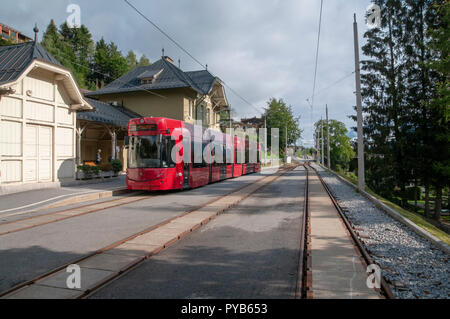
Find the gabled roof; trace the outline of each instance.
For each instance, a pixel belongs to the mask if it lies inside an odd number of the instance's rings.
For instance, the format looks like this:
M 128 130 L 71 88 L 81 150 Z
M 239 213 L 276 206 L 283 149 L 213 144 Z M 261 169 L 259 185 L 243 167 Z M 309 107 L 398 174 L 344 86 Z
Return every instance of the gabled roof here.
M 186 73 L 200 88 L 203 92 L 210 92 L 213 86 L 216 79 L 218 80 L 218 78 L 214 77 L 209 71 L 205 70 L 200 70 L 202 71 L 196 71 L 186 72 Z
M 39 43 L 31 42 L 26 42 L 21 44 L 5 46 L 0 46 L 0 85 L 16 81 L 31 63 L 36 59 L 56 65 L 61 67 L 61 64 L 42 47 Z
M 86 98 L 87 102 L 95 107 L 95 111 L 81 112 L 77 112 L 77 119 L 90 121 L 117 126 L 123 127 L 127 127 L 130 119 L 138 118 L 142 117 L 142 116 L 124 107 L 119 106 L 115 106 L 92 99 Z
M 142 90 L 154 90 L 180 88 L 191 88 L 201 94 L 208 94 L 212 88 L 212 84 L 216 78 L 214 78 L 208 71 L 188 72 L 184 72 L 172 63 L 163 58 L 148 66 L 140 67 L 133 70 L 107 85 L 102 89 L 86 94 L 86 96 L 97 96 L 106 94 L 110 94 L 141 91 Z M 141 80 L 143 74 L 156 74 L 162 70 L 162 71 L 153 83 L 142 84 L 140 78 Z

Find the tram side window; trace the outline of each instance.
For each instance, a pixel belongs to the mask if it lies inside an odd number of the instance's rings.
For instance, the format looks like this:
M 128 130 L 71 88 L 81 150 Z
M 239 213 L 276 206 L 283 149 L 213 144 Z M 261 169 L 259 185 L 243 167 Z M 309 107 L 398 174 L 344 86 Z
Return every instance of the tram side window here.
M 243 164 L 244 162 L 242 157 L 243 155 L 242 148 L 240 148 L 236 147 L 235 150 L 235 164 Z
M 172 150 L 176 145 L 175 141 L 169 136 L 164 136 L 162 139 L 162 149 L 161 164 L 163 168 L 174 168 L 176 163 L 172 160 Z
M 193 142 L 191 151 L 193 152 L 194 161 L 193 162 L 193 167 L 196 168 L 201 168 L 207 166 L 204 157 L 203 159 L 203 154 L 204 146 L 207 144 L 203 144 L 198 142 Z M 198 147 L 198 152 L 197 150 Z

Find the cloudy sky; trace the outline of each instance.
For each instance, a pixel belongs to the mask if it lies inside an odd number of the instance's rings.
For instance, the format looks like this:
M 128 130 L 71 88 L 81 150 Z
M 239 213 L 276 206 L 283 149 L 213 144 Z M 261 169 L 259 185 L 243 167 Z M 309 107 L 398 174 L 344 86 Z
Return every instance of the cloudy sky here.
M 210 71 L 219 77 L 255 107 L 250 106 L 228 90 L 227 95 L 237 119 L 259 115 L 270 97 L 282 98 L 293 107 L 295 114 L 301 116 L 301 127 L 304 131 L 302 143 L 307 144 L 312 138 L 312 120 L 317 121 L 325 112 L 325 104 L 329 104 L 330 118 L 342 121 L 350 128 L 355 125 L 347 116 L 354 113 L 352 107 L 355 103 L 354 90 L 354 76 L 350 75 L 354 70 L 353 35 L 353 12 L 358 15 L 360 42 L 366 28 L 364 14 L 371 0 L 324 0 L 322 28 L 315 101 L 313 113 L 306 99 L 312 95 L 315 55 L 320 7 L 320 0 L 128 0 L 169 34 L 201 62 L 208 65 Z M 51 18 L 59 25 L 70 15 L 66 11 L 68 4 L 78 4 L 81 9 L 81 22 L 89 28 L 95 40 L 99 40 L 102 36 L 108 41 L 114 41 L 123 53 L 133 50 L 138 54 L 145 54 L 152 62 L 160 58 L 162 49 L 176 61 L 180 58 L 182 70 L 194 70 L 202 68 L 140 16 L 122 0 L 15 0 L 1 4 L 0 21 L 32 37 L 35 21 L 43 33 Z M 346 79 L 328 89 L 329 85 L 348 75 Z

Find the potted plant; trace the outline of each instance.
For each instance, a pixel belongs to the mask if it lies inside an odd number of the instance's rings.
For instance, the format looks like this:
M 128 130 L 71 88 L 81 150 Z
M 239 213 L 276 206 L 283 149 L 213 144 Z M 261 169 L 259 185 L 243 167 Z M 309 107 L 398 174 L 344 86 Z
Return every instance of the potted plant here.
M 84 164 L 85 165 L 78 166 L 77 177 L 77 179 L 91 179 L 95 176 L 98 176 L 99 174 L 99 169 L 97 166 L 93 166 Z
M 114 172 L 113 173 L 113 168 L 111 163 L 107 163 L 99 166 L 100 173 L 100 177 L 103 178 L 109 178 L 113 176 Z
M 114 173 L 114 176 L 118 176 L 118 173 L 122 171 L 123 167 L 123 165 L 121 161 L 116 159 L 116 160 L 111 161 L 112 169 Z

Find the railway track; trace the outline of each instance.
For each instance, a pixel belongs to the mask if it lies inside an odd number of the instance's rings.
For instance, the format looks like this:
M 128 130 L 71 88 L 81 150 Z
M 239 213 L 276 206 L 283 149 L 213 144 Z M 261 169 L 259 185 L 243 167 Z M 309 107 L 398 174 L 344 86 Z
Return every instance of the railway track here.
M 0 236 L 9 234 L 30 229 L 65 220 L 89 214 L 100 212 L 109 209 L 141 201 L 154 197 L 159 195 L 144 195 L 144 192 L 134 192 L 134 193 L 122 196 L 123 197 L 117 199 L 104 201 L 99 203 L 93 203 L 66 209 L 58 210 L 56 211 L 28 217 L 17 220 L 0 223 Z M 38 210 L 33 212 L 40 212 Z
M 147 259 L 165 249 L 207 223 L 225 211 L 234 206 L 268 184 L 273 182 L 286 173 L 297 166 L 293 165 L 285 168 L 275 174 L 260 179 L 254 183 L 233 191 L 192 210 L 153 226 L 133 235 L 123 239 L 95 252 L 63 265 L 31 280 L 16 286 L 0 294 L 0 298 L 82 298 L 88 296 L 108 283 L 125 274 Z M 82 287 L 68 290 L 66 280 L 69 275 L 65 270 L 71 265 L 78 265 L 83 273 L 87 273 L 86 279 L 82 281 Z
M 28 217 L 13 221 L 5 222 L 0 224 L 0 236 L 25 230 L 61 221 L 85 215 L 99 212 L 104 210 L 121 206 L 152 198 L 155 195 L 140 196 L 138 195 L 144 193 L 136 193 L 124 196 L 120 198 L 112 200 L 108 200 L 103 202 L 89 204 L 67 209 L 64 209 L 53 212 L 46 213 L 35 216 Z
M 303 207 L 302 224 L 301 222 L 300 237 L 299 262 L 297 276 L 297 283 L 295 295 L 295 299 L 301 299 L 306 298 L 307 292 L 308 281 L 310 277 L 311 273 L 310 272 L 308 278 L 308 263 L 310 246 L 309 237 L 308 231 L 310 230 L 309 217 L 309 203 L 308 199 L 309 193 L 309 172 L 306 166 L 307 165 L 303 165 L 305 172 L 304 200 Z
M 365 262 L 365 267 L 375 264 L 367 251 L 344 213 L 345 208 L 341 207 L 328 186 L 314 168 L 307 163 L 305 166 L 309 176 L 311 172 L 318 177 L 327 194 L 331 200 L 338 213 L 340 218 L 348 233 L 355 248 L 361 255 Z M 312 271 L 311 248 L 311 240 L 310 236 L 311 232 L 309 219 L 310 217 L 308 208 L 305 224 L 307 228 L 306 235 L 305 262 L 304 260 L 305 265 L 303 279 L 304 277 L 304 290 L 303 297 L 308 299 L 313 298 L 312 281 Z M 376 289 L 377 292 L 387 299 L 396 299 L 383 277 L 381 277 L 381 289 Z M 309 209 L 309 202 L 307 206 Z

